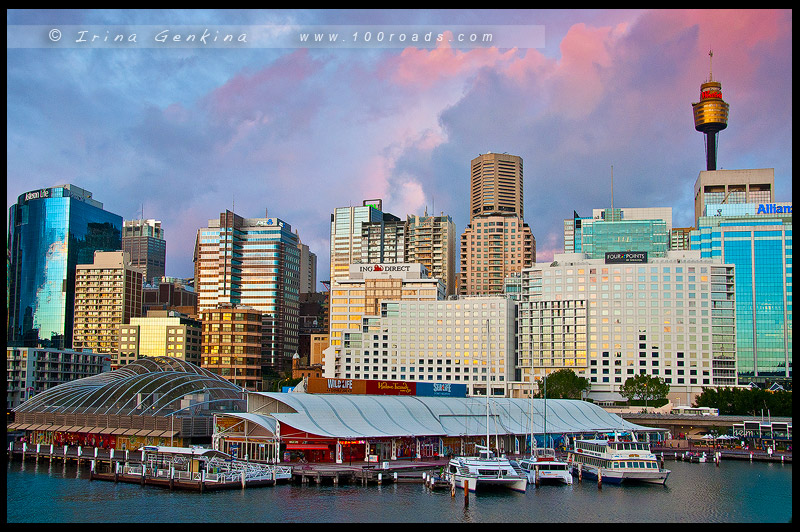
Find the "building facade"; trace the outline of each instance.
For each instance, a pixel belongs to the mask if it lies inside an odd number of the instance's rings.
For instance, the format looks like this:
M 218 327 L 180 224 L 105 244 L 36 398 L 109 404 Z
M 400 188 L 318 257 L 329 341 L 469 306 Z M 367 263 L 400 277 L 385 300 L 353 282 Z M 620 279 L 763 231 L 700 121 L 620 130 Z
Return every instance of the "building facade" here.
M 618 391 L 627 379 L 639 373 L 663 378 L 671 388 L 670 396 L 686 404 L 705 387 L 736 385 L 736 332 L 734 266 L 716 259 L 702 258 L 697 251 L 669 252 L 664 258 L 652 258 L 645 254 L 610 253 L 605 259 L 590 259 L 584 254 L 556 255 L 553 263 L 523 270 L 518 315 L 518 370 L 515 378 L 522 388 L 554 371 L 568 367 L 591 382 L 590 397 L 600 400 L 623 400 Z
M 17 202 L 9 208 L 8 244 L 9 266 L 8 293 L 8 320 L 7 341 L 10 346 L 39 346 L 63 349 L 72 347 L 73 319 L 76 265 L 92 263 L 95 251 L 113 251 L 121 249 L 122 217 L 104 210 L 102 203 L 92 198 L 91 192 L 70 184 L 31 191 L 19 196 Z
M 760 169 L 718 170 L 700 172 L 694 186 L 695 198 L 695 226 L 698 227 L 699 218 L 706 215 L 714 215 L 715 213 L 705 211 L 708 204 L 767 204 L 775 201 L 774 196 L 774 168 Z
M 461 266 L 459 288 L 459 295 L 502 295 L 504 279 L 535 263 L 536 259 L 536 243 L 529 226 L 516 214 L 499 214 L 474 217 L 461 236 Z
M 227 210 L 217 219 L 209 220 L 208 226 L 198 231 L 195 255 L 195 288 L 198 294 L 198 311 L 202 312 L 227 305 L 249 307 L 263 312 L 264 356 L 264 363 L 279 372 L 291 371 L 291 359 L 298 347 L 300 253 L 297 234 L 293 232 L 289 224 L 277 218 L 243 218 Z
M 128 220 L 123 222 L 122 243 L 122 250 L 130 254 L 132 265 L 144 270 L 144 281 L 148 284 L 153 283 L 155 278 L 165 277 L 166 242 L 163 228 L 160 221 L 152 219 Z
M 665 221 L 661 219 L 639 220 L 624 219 L 615 221 L 595 220 L 584 220 L 582 227 L 581 242 L 581 252 L 592 258 L 602 258 L 608 252 L 643 251 L 654 257 L 664 257 L 669 249 L 670 240 L 668 229 Z
M 341 354 L 336 360 L 326 357 L 326 374 L 343 379 L 362 379 L 465 384 L 469 395 L 485 395 L 489 385 L 492 396 L 507 396 L 509 385 L 514 377 L 515 333 L 515 302 L 509 298 L 501 296 L 485 297 L 471 296 L 463 298 L 431 301 L 387 300 L 380 302 L 380 313 L 362 318 L 360 329 L 344 331 Z
M 691 232 L 691 247 L 705 257 L 711 257 L 736 266 L 737 365 L 741 384 L 752 382 L 762 385 L 790 380 L 792 375 L 792 228 L 791 203 L 731 204 L 707 204 L 706 209 L 708 215 L 700 218 L 697 230 Z
M 300 270 L 299 283 L 299 294 L 311 294 L 316 292 L 317 282 L 317 257 L 315 253 L 311 252 L 308 246 L 299 241 L 298 245 L 299 251 Z
M 142 314 L 145 315 L 151 310 L 173 310 L 190 316 L 197 315 L 197 294 L 192 287 L 187 284 L 186 280 L 168 277 L 162 277 L 153 280 L 153 285 L 147 284 L 143 287 L 143 305 Z
M 119 364 L 120 342 L 120 326 L 129 323 L 132 318 L 141 316 L 143 270 L 131 265 L 129 261 L 129 255 L 124 251 L 106 252 L 95 251 L 93 264 L 76 265 L 73 340 L 73 348 L 77 350 L 90 350 L 94 352 L 107 354 L 112 357 L 112 367 L 116 368 Z
M 201 367 L 249 391 L 260 391 L 263 386 L 263 367 L 267 365 L 264 360 L 262 344 L 262 312 L 257 309 L 239 306 L 223 306 L 213 309 L 206 309 L 200 312 L 202 327 L 202 340 Z
M 122 325 L 120 331 L 120 342 L 119 365 L 126 365 L 136 361 L 140 357 L 152 357 L 163 356 L 181 359 L 196 365 L 201 366 L 201 322 L 175 311 L 159 310 L 149 310 L 145 317 L 132 318 L 129 324 Z
M 48 348 L 7 347 L 7 408 L 15 408 L 34 395 L 64 383 L 106 372 L 111 370 L 111 358 L 105 354 Z
M 381 222 L 385 219 L 398 219 L 382 211 L 382 199 L 369 199 L 363 201 L 361 206 L 336 208 L 331 216 L 330 248 L 330 283 L 348 277 L 350 265 L 362 261 L 362 232 L 361 227 L 363 223 Z
M 524 219 L 523 168 L 523 161 L 521 157 L 513 155 L 493 153 L 489 153 L 480 155 L 471 161 L 470 166 L 470 223 L 474 217 L 490 213 L 513 213 Z
M 426 211 L 425 216 L 407 215 L 408 232 L 406 262 L 423 264 L 433 278 L 440 279 L 445 287 L 445 295 L 449 296 L 457 293 L 456 276 L 458 269 L 457 263 L 456 236 L 455 225 L 451 217 L 443 213 L 439 216 L 429 216 Z

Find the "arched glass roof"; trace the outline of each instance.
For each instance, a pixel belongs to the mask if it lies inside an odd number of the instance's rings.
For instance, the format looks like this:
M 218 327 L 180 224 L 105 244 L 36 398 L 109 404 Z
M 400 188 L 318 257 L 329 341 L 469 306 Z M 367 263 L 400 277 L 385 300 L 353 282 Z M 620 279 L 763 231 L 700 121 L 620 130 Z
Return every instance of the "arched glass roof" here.
M 441 435 L 450 436 L 479 436 L 487 433 L 486 398 L 459 398 L 404 396 L 352 395 L 256 392 L 289 406 L 295 413 L 275 412 L 269 414 L 279 421 L 299 430 L 326 437 L 347 438 Z M 550 399 L 546 401 L 547 415 L 547 432 L 575 434 L 611 431 L 655 431 L 659 430 L 631 423 L 591 403 L 577 400 Z M 532 405 L 529 399 L 493 398 L 489 400 L 489 434 L 524 434 L 544 432 L 544 399 L 534 399 Z
M 64 383 L 38 394 L 16 408 L 15 412 L 42 412 L 111 415 L 134 415 L 167 416 L 173 413 L 180 415 L 196 415 L 202 411 L 245 410 L 244 389 L 207 370 L 180 359 L 168 357 L 149 357 L 140 359 L 120 369 Z

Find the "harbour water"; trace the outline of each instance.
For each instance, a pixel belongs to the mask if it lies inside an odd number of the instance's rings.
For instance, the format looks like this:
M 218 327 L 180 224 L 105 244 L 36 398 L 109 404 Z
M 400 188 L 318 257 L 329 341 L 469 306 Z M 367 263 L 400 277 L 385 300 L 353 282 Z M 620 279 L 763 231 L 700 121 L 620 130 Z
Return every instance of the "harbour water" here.
M 470 494 L 467 506 L 461 493 L 452 498 L 449 490 L 431 491 L 420 483 L 377 485 L 285 485 L 204 493 L 171 491 L 156 487 L 88 480 L 89 469 L 72 464 L 12 460 L 7 462 L 7 523 L 168 523 L 318 522 L 343 523 L 366 522 L 570 522 L 603 523 L 615 522 L 688 523 L 789 522 L 792 518 L 792 464 L 753 463 L 745 461 L 726 461 L 721 465 L 666 461 L 665 466 L 672 471 L 666 486 L 650 485 L 605 485 L 599 490 L 596 482 L 586 481 L 568 486 L 529 486 L 527 493 L 499 491 Z

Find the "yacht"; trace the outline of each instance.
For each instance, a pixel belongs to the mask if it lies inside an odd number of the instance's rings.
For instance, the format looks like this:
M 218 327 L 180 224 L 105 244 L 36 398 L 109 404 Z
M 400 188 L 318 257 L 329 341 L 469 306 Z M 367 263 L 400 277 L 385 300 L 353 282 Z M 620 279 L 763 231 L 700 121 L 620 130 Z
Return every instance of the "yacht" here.
M 453 457 L 448 464 L 448 474 L 457 488 L 462 489 L 466 486 L 469 491 L 473 492 L 482 487 L 491 486 L 508 488 L 516 491 L 525 492 L 527 487 L 527 476 L 518 467 L 514 467 L 511 461 L 504 456 L 498 457 L 489 449 L 483 446 L 478 446 L 478 456 L 464 457 Z
M 554 448 L 545 448 L 543 449 L 535 449 L 531 457 L 524 459 L 519 462 L 519 466 L 527 476 L 528 483 L 536 485 L 540 483 L 561 483 L 571 485 L 573 480 L 570 470 L 569 464 L 556 458 Z
M 597 478 L 599 474 L 603 482 L 616 484 L 624 482 L 637 482 L 665 484 L 670 473 L 668 469 L 661 468 L 657 458 L 650 450 L 649 443 L 639 442 L 635 438 L 619 438 L 616 434 L 605 439 L 596 439 L 576 440 L 573 447 L 569 452 L 568 461 L 570 463 L 573 476 L 580 473 L 591 478 Z

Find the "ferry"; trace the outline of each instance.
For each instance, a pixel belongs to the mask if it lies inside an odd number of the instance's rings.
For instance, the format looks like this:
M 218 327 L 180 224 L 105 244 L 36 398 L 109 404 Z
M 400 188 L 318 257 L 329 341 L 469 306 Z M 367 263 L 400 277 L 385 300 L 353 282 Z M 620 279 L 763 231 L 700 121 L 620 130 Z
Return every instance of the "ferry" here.
M 519 462 L 519 466 L 526 474 L 529 483 L 537 485 L 540 483 L 561 483 L 571 485 L 573 480 L 570 470 L 569 464 L 557 459 L 553 448 L 546 448 L 542 449 L 535 449 L 533 455 L 529 458 L 524 459 Z
M 634 482 L 665 484 L 671 471 L 659 466 L 658 459 L 650 450 L 649 444 L 636 441 L 635 437 L 631 439 L 621 439 L 615 435 L 606 439 L 596 439 L 576 440 L 573 447 L 569 452 L 568 459 L 573 475 L 582 474 L 594 479 L 600 475 L 602 481 L 614 484 Z
M 527 487 L 527 477 L 519 468 L 514 466 L 505 456 L 498 457 L 489 449 L 483 446 L 478 446 L 478 456 L 465 457 L 461 456 L 452 458 L 449 462 L 447 472 L 448 478 L 452 480 L 456 488 L 464 489 L 465 485 L 470 492 L 475 492 L 480 487 L 492 486 L 509 488 L 515 491 L 525 492 Z

